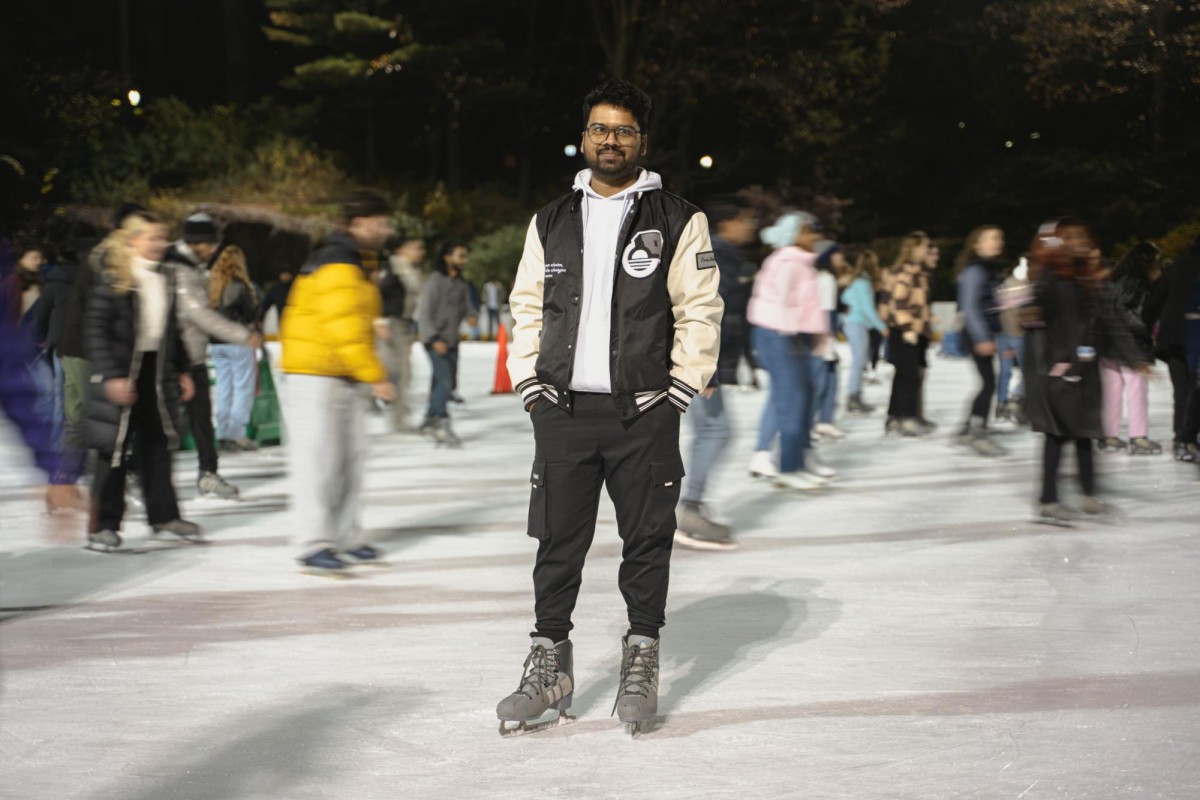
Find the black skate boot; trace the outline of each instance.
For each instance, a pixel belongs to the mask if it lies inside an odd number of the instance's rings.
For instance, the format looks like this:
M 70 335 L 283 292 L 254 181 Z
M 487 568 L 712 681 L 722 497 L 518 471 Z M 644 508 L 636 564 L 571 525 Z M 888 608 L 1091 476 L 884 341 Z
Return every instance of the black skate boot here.
M 195 523 L 181 519 L 177 519 L 168 522 L 152 526 L 154 536 L 165 534 L 171 534 L 186 542 L 196 544 L 205 543 L 202 528 Z
M 731 539 L 731 529 L 727 526 L 716 522 L 707 517 L 701 504 L 697 502 L 684 500 L 677 511 L 677 527 L 674 537 L 674 542 L 690 549 L 705 550 L 736 550 L 737 544 Z
M 622 656 L 619 688 L 613 711 L 627 728 L 632 737 L 637 738 L 657 717 L 659 673 L 659 640 L 639 635 L 628 635 L 622 641 Z
M 362 544 L 354 548 L 340 553 L 339 557 L 346 562 L 350 564 L 356 564 L 376 566 L 385 566 L 386 562 L 381 551 L 369 544 Z
M 332 548 L 323 548 L 298 559 L 304 573 L 326 577 L 345 577 L 348 573 L 347 565 Z
M 118 532 L 108 529 L 88 533 L 85 548 L 96 552 L 107 553 L 117 552 L 121 549 L 123 542 Z
M 433 439 L 436 437 L 436 432 L 438 425 L 438 418 L 426 416 L 417 431 L 421 435 Z
M 497 709 L 500 735 L 507 737 L 536 732 L 572 722 L 575 718 L 565 712 L 571 707 L 573 692 L 573 656 L 572 643 L 567 639 L 556 644 L 544 637 L 534 637 L 523 668 L 523 676 L 517 690 L 499 702 Z

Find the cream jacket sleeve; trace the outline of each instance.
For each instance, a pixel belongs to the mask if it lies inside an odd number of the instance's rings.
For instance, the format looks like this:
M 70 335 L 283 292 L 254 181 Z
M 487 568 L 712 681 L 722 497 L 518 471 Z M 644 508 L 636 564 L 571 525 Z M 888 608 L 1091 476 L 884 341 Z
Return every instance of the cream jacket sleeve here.
M 542 323 L 544 278 L 545 274 L 544 249 L 537 230 L 535 217 L 531 220 L 527 233 L 522 256 L 509 300 L 510 310 L 513 320 L 512 340 L 507 361 L 507 368 L 515 390 L 520 394 L 524 407 L 528 410 L 535 401 L 542 388 L 536 377 L 535 366 L 539 354 Z
M 688 223 L 679 239 L 667 276 L 667 283 L 675 318 L 675 334 L 671 354 L 671 371 L 672 383 L 667 398 L 681 411 L 686 410 L 693 397 L 707 386 L 716 369 L 720 343 L 720 329 L 724 308 L 723 302 L 718 293 L 719 273 L 713 253 L 707 219 L 703 213 L 697 212 Z

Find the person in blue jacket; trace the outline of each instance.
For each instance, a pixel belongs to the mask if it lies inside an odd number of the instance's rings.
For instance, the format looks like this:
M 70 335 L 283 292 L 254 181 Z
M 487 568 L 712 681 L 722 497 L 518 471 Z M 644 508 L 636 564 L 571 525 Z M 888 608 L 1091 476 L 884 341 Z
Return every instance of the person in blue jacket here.
M 971 401 L 968 419 L 959 434 L 958 441 L 983 456 L 1001 456 L 1007 451 L 989 436 L 987 425 L 993 399 L 996 393 L 996 337 L 1002 332 L 998 301 L 994 294 L 1003 277 L 1003 265 L 1000 260 L 1004 249 L 1003 231 L 996 226 L 986 225 L 975 229 L 969 234 L 957 261 L 957 306 L 964 319 L 964 332 L 982 384 Z

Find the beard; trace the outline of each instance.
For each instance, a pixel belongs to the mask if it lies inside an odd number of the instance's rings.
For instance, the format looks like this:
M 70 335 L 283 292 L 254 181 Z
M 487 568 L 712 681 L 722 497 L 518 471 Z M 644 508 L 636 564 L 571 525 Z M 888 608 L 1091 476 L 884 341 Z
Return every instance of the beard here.
M 621 178 L 631 176 L 637 172 L 637 157 L 630 158 L 623 149 L 603 148 L 586 156 L 587 165 L 594 173 L 610 178 Z M 614 153 L 618 158 L 606 159 L 601 157 L 608 153 Z

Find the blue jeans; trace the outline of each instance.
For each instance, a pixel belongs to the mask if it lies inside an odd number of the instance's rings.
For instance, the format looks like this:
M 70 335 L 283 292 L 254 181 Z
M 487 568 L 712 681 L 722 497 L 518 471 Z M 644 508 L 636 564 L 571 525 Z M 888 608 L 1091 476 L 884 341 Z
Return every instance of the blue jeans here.
M 64 374 L 59 356 L 43 350 L 29 366 L 29 370 L 37 390 L 35 409 L 38 415 L 49 421 L 51 432 L 51 443 L 56 451 L 61 451 L 63 430 L 65 421 L 64 392 Z
M 821 357 L 811 357 L 809 366 L 812 374 L 813 398 L 812 406 L 814 415 L 820 423 L 832 424 L 836 408 L 838 382 L 837 367 L 838 361 L 828 361 Z
M 863 376 L 869 355 L 870 343 L 870 329 L 866 326 L 855 322 L 845 321 L 843 328 L 851 348 L 851 364 L 847 390 L 850 397 L 861 394 Z
M 710 399 L 698 394 L 690 404 L 687 416 L 691 418 L 695 434 L 687 470 L 687 477 L 682 500 L 699 503 L 703 498 L 710 471 L 716 464 L 731 438 L 731 427 L 725 410 L 721 390 L 718 386 Z
M 804 453 L 808 446 L 812 420 L 811 354 L 797 347 L 796 337 L 756 326 L 752 332 L 752 340 L 761 364 L 770 374 L 771 380 L 767 399 L 760 422 L 757 450 L 770 450 L 776 433 L 780 438 L 780 452 L 779 469 L 783 473 L 800 471 L 805 467 Z
M 456 383 L 455 378 L 457 371 L 458 351 L 457 347 L 450 347 L 445 354 L 439 354 L 435 352 L 432 346 L 427 344 L 425 348 L 430 360 L 432 373 L 430 399 L 427 411 L 427 417 L 438 419 L 448 417 L 447 406 L 450 395 Z
M 218 441 L 230 441 L 245 438 L 247 433 L 246 429 L 250 421 L 255 389 L 256 365 L 255 350 L 248 346 L 233 344 L 215 344 L 210 347 L 216 375 L 215 395 L 216 433 Z
M 1023 366 L 1024 358 L 1023 351 L 1024 337 L 1005 334 L 998 334 L 995 340 L 997 352 L 1000 356 L 1000 366 L 997 390 L 997 403 L 1003 405 L 1009 398 L 1009 387 L 1014 367 L 1018 368 L 1018 381 L 1017 388 L 1012 392 L 1017 397 L 1023 396 L 1024 392 L 1023 374 L 1019 371 Z M 1008 358 L 1003 354 L 1010 351 L 1014 354 Z

